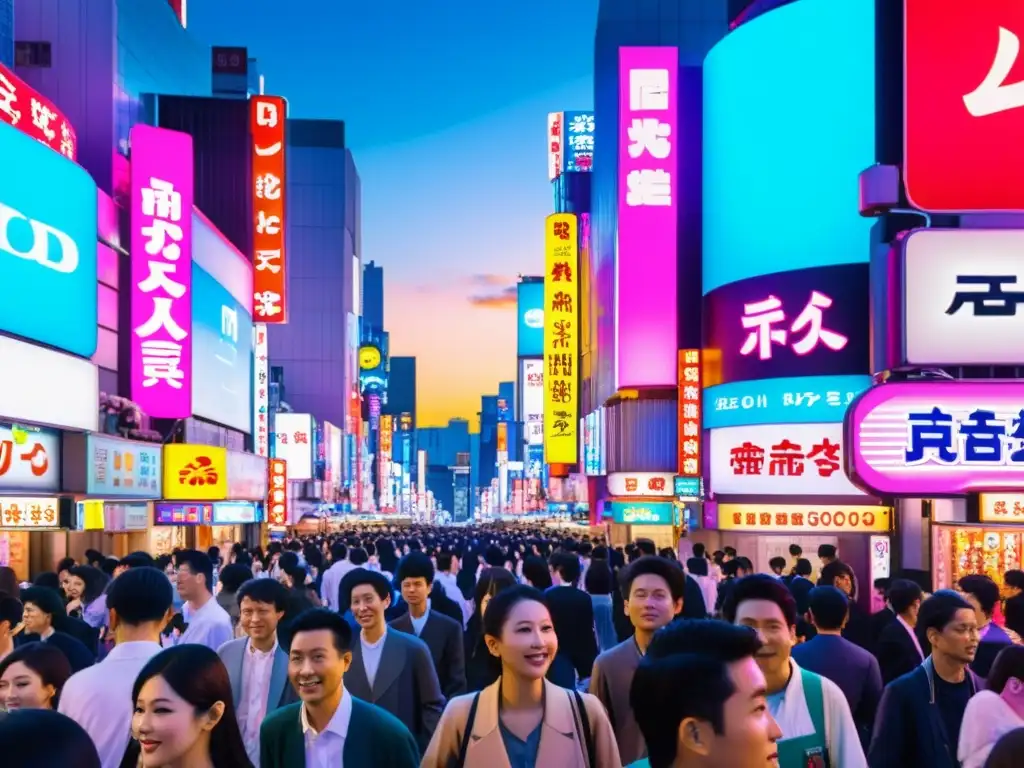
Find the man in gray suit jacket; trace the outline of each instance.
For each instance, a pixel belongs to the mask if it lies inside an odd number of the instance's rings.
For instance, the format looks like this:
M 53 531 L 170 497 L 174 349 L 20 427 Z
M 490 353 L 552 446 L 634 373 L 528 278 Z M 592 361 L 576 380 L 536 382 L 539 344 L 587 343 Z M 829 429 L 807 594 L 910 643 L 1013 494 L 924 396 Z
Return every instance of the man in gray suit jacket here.
M 243 583 L 237 594 L 240 610 L 240 626 L 248 636 L 227 642 L 218 649 L 218 654 L 228 670 L 236 714 L 248 756 L 255 766 L 259 764 L 260 728 L 265 717 L 278 708 L 299 700 L 288 680 L 288 653 L 278 645 L 277 636 L 278 624 L 283 616 L 288 597 L 286 588 L 274 579 L 255 579 Z
M 417 637 L 398 631 L 389 631 L 384 614 L 391 601 L 391 583 L 380 573 L 359 568 L 350 572 L 346 578 L 351 609 L 361 629 L 359 640 L 352 643 L 352 663 L 344 677 L 345 688 L 354 696 L 381 707 L 402 721 L 416 738 L 421 750 L 425 750 L 439 721 L 445 702 L 429 648 Z

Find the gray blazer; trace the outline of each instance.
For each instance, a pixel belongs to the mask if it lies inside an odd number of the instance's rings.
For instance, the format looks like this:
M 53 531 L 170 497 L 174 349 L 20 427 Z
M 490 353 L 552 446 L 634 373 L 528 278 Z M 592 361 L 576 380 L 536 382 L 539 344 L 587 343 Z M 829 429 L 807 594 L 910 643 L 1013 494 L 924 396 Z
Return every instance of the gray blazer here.
M 440 719 L 445 703 L 429 648 L 417 637 L 390 629 L 386 634 L 379 664 L 372 689 L 369 684 L 363 661 L 361 637 L 357 634 L 352 641 L 352 664 L 344 676 L 344 686 L 353 696 L 381 707 L 402 721 L 417 740 L 421 750 L 425 750 Z
M 465 669 L 463 630 L 461 624 L 431 609 L 422 630 L 418 636 L 429 648 L 444 696 L 449 700 L 466 692 L 467 685 Z M 408 612 L 388 623 L 390 627 L 410 635 L 416 636 L 410 613 Z
M 279 708 L 297 701 L 298 697 L 288 679 L 288 655 L 279 645 L 275 652 L 269 683 L 266 711 L 267 715 Z M 241 700 L 244 681 L 243 662 L 249 638 L 244 637 L 224 643 L 218 650 L 218 654 L 227 668 L 231 684 L 235 708 L 237 712 Z

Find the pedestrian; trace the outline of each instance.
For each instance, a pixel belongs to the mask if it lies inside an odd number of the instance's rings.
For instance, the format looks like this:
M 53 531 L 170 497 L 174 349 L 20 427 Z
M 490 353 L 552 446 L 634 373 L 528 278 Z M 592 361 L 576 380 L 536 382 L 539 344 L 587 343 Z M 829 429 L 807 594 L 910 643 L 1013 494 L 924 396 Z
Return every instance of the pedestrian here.
M 66 606 L 67 614 L 83 620 L 91 627 L 98 630 L 106 627 L 108 616 L 104 592 L 110 580 L 100 569 L 90 566 L 73 566 L 68 573 L 65 589 L 67 595 L 70 599 Z
M 1019 768 L 1021 757 L 1024 752 L 1024 727 L 1010 732 L 1001 737 L 995 746 L 984 764 L 984 768 Z
M 549 567 L 554 585 L 545 592 L 558 637 L 560 651 L 572 662 L 579 680 L 586 680 L 591 676 L 593 664 L 598 654 L 598 646 L 594 626 L 594 608 L 589 595 L 577 588 L 581 574 L 581 565 L 578 556 L 571 552 L 562 551 L 553 553 L 549 559 Z
M 4 765 L 19 768 L 102 768 L 95 748 L 87 733 L 73 720 L 52 710 L 40 709 L 22 709 L 0 717 L 0 754 Z
M 484 630 L 488 651 L 502 662 L 500 679 L 481 692 L 458 697 L 450 701 L 424 756 L 421 768 L 447 768 L 452 765 L 480 768 L 514 764 L 519 768 L 564 767 L 619 768 L 621 762 L 611 725 L 597 697 L 558 687 L 544 678 L 558 650 L 558 640 L 545 595 L 529 586 L 516 586 L 498 593 L 490 600 L 484 615 Z
M 228 613 L 218 604 L 213 595 L 213 563 L 207 554 L 196 550 L 183 550 L 177 554 L 177 589 L 186 602 L 182 614 L 188 625 L 176 642 L 204 645 L 214 651 L 235 636 Z
M 0 663 L 0 706 L 8 712 L 20 709 L 57 709 L 63 687 L 71 675 L 71 667 L 65 655 L 56 647 L 40 642 L 33 642 L 17 648 Z
M 985 690 L 978 691 L 969 701 L 965 710 L 961 727 L 957 754 L 962 768 L 983 768 L 990 753 L 1001 737 L 1014 730 L 1024 728 L 1024 646 L 1012 645 L 1003 648 L 996 658 L 986 682 Z
M 612 613 L 613 609 L 612 601 L 613 581 L 612 571 L 606 560 L 591 560 L 583 576 L 585 590 L 590 597 L 593 607 L 595 632 L 597 636 L 599 651 L 606 651 L 618 644 Z
M 925 656 L 920 639 L 916 631 L 919 613 L 923 599 L 923 591 L 917 583 L 907 579 L 898 579 L 891 582 L 888 594 L 889 603 L 895 616 L 882 630 L 877 639 L 876 650 L 883 681 L 885 685 L 917 668 L 924 660 Z
M 52 644 L 63 652 L 70 663 L 74 673 L 94 664 L 96 658 L 97 634 L 82 620 L 67 615 L 60 594 L 56 591 L 47 587 L 34 586 L 22 590 L 24 632 L 19 639 L 21 643 L 40 641 Z M 81 638 L 91 641 L 91 645 L 87 645 Z
M 988 575 L 972 574 L 959 579 L 957 585 L 958 589 L 975 610 L 979 634 L 979 646 L 971 666 L 972 670 L 981 678 L 987 677 L 996 657 L 1003 648 L 1021 640 L 1014 632 L 1013 636 L 993 621 L 993 615 L 1000 598 L 999 586 Z
M 220 571 L 218 584 L 220 588 L 215 597 L 220 606 L 226 611 L 230 619 L 235 636 L 240 636 L 239 621 L 239 607 L 237 593 L 242 584 L 254 578 L 251 567 L 241 563 L 235 562 L 226 566 Z

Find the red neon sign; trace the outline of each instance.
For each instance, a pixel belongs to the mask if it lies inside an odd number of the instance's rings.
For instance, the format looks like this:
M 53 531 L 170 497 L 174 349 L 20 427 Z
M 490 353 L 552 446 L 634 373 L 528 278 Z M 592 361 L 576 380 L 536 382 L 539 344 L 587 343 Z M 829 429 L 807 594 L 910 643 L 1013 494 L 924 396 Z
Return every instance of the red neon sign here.
M 0 121 L 12 126 L 72 160 L 77 159 L 77 139 L 75 131 L 65 116 L 51 101 L 34 90 L 4 65 L 0 64 Z

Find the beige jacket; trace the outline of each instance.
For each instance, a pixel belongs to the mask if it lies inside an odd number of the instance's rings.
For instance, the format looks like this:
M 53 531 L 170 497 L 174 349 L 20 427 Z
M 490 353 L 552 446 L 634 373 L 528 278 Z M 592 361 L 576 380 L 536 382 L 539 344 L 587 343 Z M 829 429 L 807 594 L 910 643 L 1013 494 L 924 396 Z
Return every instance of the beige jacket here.
M 572 693 L 545 680 L 545 711 L 536 763 L 537 768 L 622 768 L 615 736 L 603 707 L 597 698 L 589 694 L 582 694 L 594 742 L 596 765 L 588 766 L 586 744 L 578 742 Z M 481 691 L 465 761 L 465 768 L 511 768 L 500 731 L 498 709 L 499 681 Z M 421 768 L 456 768 L 466 723 L 475 693 L 453 698 L 446 707 L 421 763 Z

